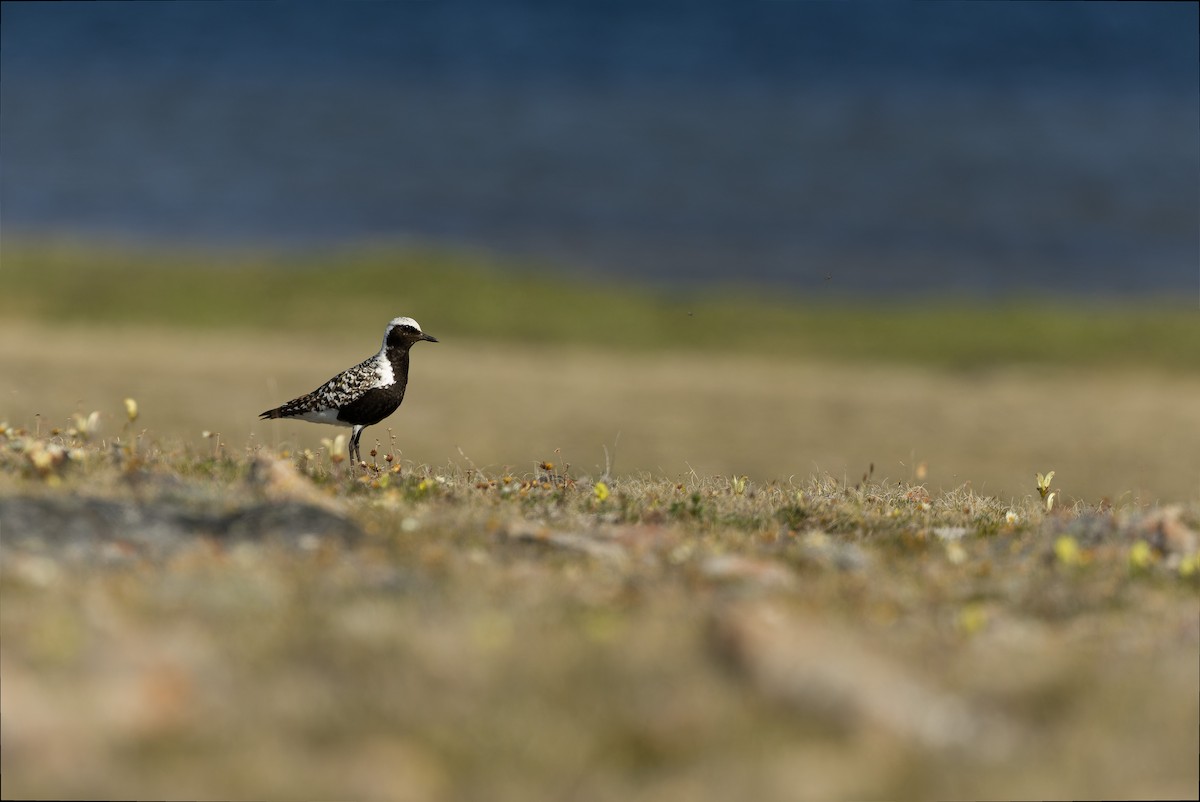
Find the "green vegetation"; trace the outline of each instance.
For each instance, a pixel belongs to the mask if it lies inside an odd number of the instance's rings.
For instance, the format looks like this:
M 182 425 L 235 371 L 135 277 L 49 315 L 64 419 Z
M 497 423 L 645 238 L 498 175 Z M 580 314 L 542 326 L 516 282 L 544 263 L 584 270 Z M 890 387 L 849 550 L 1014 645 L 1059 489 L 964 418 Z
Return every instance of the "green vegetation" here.
M 15 796 L 149 796 L 519 800 L 545 796 L 593 799 L 794 799 L 799 789 L 820 798 L 1186 796 L 1196 788 L 1199 505 L 1153 510 L 1047 506 L 1030 479 L 1029 496 L 1011 504 L 961 489 L 932 495 L 919 485 L 818 477 L 792 484 L 716 476 L 675 482 L 649 477 L 588 477 L 549 461 L 521 474 L 407 464 L 385 450 L 356 478 L 323 451 L 286 456 L 209 441 L 193 449 L 165 450 L 133 427 L 102 441 L 82 416 L 71 429 L 41 435 L 8 426 L 0 436 L 0 527 L 6 526 L 0 571 L 5 791 Z M 262 528 L 234 530 L 252 512 Z
M 595 346 L 642 350 L 670 349 L 740 351 L 762 355 L 978 368 L 1005 363 L 1150 366 L 1200 371 L 1200 317 L 1191 305 L 1012 301 L 997 305 L 948 299 L 936 302 L 850 302 L 818 291 L 803 297 L 783 297 L 736 286 L 680 295 L 617 282 L 567 280 L 535 267 L 506 265 L 473 253 L 401 247 L 296 253 L 136 248 L 78 244 L 49 245 L 6 241 L 2 248 L 3 282 L 0 311 L 6 318 L 76 323 L 258 329 L 281 327 L 312 333 L 344 331 L 347 319 L 385 320 L 400 311 L 437 324 L 439 333 L 499 342 Z

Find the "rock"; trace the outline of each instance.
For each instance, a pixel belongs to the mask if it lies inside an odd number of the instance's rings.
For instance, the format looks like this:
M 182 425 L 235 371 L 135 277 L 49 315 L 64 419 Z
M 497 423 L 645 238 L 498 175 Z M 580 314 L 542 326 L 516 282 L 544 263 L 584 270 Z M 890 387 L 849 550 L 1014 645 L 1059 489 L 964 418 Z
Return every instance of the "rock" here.
M 1149 512 L 1124 515 L 1109 513 L 1085 513 L 1065 521 L 1053 521 L 1047 529 L 1049 535 L 1067 535 L 1086 548 L 1093 548 L 1102 544 L 1123 543 L 1132 540 L 1142 540 L 1166 556 L 1195 554 L 1200 548 L 1200 535 L 1183 522 L 1183 506 L 1170 505 Z
M 789 612 L 774 604 L 760 603 L 734 605 L 717 612 L 713 624 L 714 645 L 761 693 L 793 708 L 800 715 L 815 718 L 844 731 L 879 730 L 934 751 L 961 750 L 977 756 L 1000 758 L 1012 746 L 1016 733 L 1010 723 L 975 711 L 963 700 L 930 684 L 928 680 L 881 652 L 860 636 L 835 628 L 817 618 Z
M 739 583 L 766 589 L 787 589 L 795 584 L 795 576 L 786 565 L 767 559 L 760 559 L 731 554 L 710 556 L 700 564 L 700 573 L 706 578 L 714 581 Z
M 804 560 L 822 568 L 846 572 L 857 572 L 865 570 L 869 566 L 870 559 L 866 552 L 857 545 L 840 537 L 832 537 L 819 530 L 811 530 L 799 538 L 801 549 L 800 553 Z
M 562 550 L 576 552 L 621 567 L 625 567 L 629 560 L 628 554 L 622 546 L 599 534 L 595 535 L 564 532 L 554 532 L 546 527 L 542 527 L 526 522 L 517 522 L 504 532 L 506 538 L 517 542 L 539 544 Z
M 63 497 L 12 497 L 0 499 L 0 547 L 31 550 L 64 548 L 72 545 L 95 546 L 104 543 L 127 543 L 143 551 L 155 552 L 172 547 L 182 537 L 188 527 L 197 528 L 201 524 L 192 517 L 163 515 L 158 505 L 144 505 L 100 499 L 67 496 Z
M 198 537 L 255 541 L 273 538 L 298 546 L 304 537 L 334 538 L 350 543 L 361 537 L 361 529 L 351 520 L 320 507 L 295 502 L 259 503 L 231 510 L 214 505 L 161 501 L 139 502 L 70 496 L 58 497 L 0 497 L 0 549 L 37 550 L 71 548 L 86 550 L 117 543 L 145 556 L 158 556 Z
M 1130 532 L 1136 537 L 1146 541 L 1154 548 L 1166 555 L 1191 555 L 1200 550 L 1200 534 L 1188 527 L 1181 519 L 1182 507 L 1178 505 L 1172 505 L 1149 513 L 1131 525 Z
M 261 540 L 275 538 L 295 543 L 304 538 L 336 539 L 351 544 L 361 538 L 362 532 L 352 520 L 321 507 L 296 502 L 258 504 L 234 512 L 223 517 L 220 522 L 221 529 L 218 536 L 241 540 Z
M 324 492 L 298 470 L 292 461 L 277 457 L 265 451 L 260 451 L 251 463 L 247 479 L 248 484 L 262 497 L 268 500 L 277 502 L 290 501 L 319 507 L 334 513 L 344 513 L 344 505 Z
M 968 532 L 967 528 L 962 526 L 943 526 L 933 528 L 933 532 L 941 541 L 954 541 L 961 540 Z

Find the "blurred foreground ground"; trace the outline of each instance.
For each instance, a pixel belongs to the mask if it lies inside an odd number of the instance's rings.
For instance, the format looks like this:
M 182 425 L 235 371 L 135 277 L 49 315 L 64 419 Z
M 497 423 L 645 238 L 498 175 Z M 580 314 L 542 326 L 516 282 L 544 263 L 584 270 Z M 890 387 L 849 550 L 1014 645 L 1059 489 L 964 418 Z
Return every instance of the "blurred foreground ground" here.
M 963 491 L 931 495 L 918 485 L 846 485 L 826 475 L 794 484 L 715 479 L 575 481 L 556 467 L 510 475 L 405 465 L 352 478 L 313 459 L 301 468 L 262 449 L 255 458 L 211 456 L 208 449 L 162 450 L 148 437 L 137 446 L 7 429 L 0 454 L 0 769 L 5 797 L 455 800 L 663 800 L 899 798 L 1182 798 L 1195 793 L 1200 729 L 1199 505 L 1046 513 L 1039 501 L 1011 505 Z
M 1163 368 L 1031 366 L 960 370 L 854 362 L 835 364 L 797 358 L 759 358 L 744 353 L 626 352 L 500 344 L 448 337 L 429 320 L 421 322 L 443 342 L 415 348 L 408 397 L 400 412 L 364 434 L 364 450 L 377 443 L 416 463 L 525 471 L 544 460 L 571 464 L 576 474 L 651 475 L 667 478 L 747 475 L 758 480 L 805 478 L 819 471 L 856 481 L 874 465 L 874 479 L 921 482 L 934 491 L 969 484 L 974 491 L 1008 500 L 1033 493 L 1034 473 L 1055 470 L 1064 499 L 1142 503 L 1194 499 L 1200 491 L 1200 451 L 1185 445 L 1200 436 L 1200 374 Z M 348 430 L 299 422 L 258 422 L 256 413 L 310 390 L 376 350 L 376 325 L 355 324 L 336 338 L 297 331 L 254 333 L 58 325 L 28 322 L 0 324 L 0 418 L 14 425 L 67 428 L 74 413 L 101 412 L 100 435 L 117 434 L 123 421 L 122 398 L 134 397 L 142 409 L 141 426 L 168 443 L 197 444 L 203 431 L 219 433 L 224 447 L 238 454 L 249 444 L 319 452 L 322 440 Z

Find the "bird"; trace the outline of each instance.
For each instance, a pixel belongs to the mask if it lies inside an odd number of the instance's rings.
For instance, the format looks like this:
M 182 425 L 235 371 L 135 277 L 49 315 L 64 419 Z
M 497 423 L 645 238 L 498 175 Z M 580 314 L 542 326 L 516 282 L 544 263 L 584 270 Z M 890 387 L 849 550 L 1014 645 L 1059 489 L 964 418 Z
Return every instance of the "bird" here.
M 438 342 L 437 338 L 425 333 L 413 318 L 397 316 L 388 323 L 380 351 L 353 367 L 338 374 L 313 391 L 260 414 L 259 419 L 294 418 L 307 421 L 352 427 L 352 432 L 348 448 L 351 465 L 360 463 L 359 441 L 364 429 L 381 421 L 393 413 L 402 403 L 407 385 L 411 347 L 419 341 Z

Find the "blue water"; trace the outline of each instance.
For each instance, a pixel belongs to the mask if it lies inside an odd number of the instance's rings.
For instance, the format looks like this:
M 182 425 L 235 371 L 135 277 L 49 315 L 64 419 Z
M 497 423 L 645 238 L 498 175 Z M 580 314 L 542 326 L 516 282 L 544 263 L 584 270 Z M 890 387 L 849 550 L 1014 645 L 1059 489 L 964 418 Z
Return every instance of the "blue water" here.
M 725 280 L 848 294 L 1190 294 L 1200 285 L 1200 29 L 1196 4 L 623 2 L 171 3 L 4 3 L 0 31 L 0 222 L 4 234 L 70 234 L 207 244 L 257 244 L 290 248 L 408 240 L 472 247 L 601 277 L 633 277 L 670 286 Z

